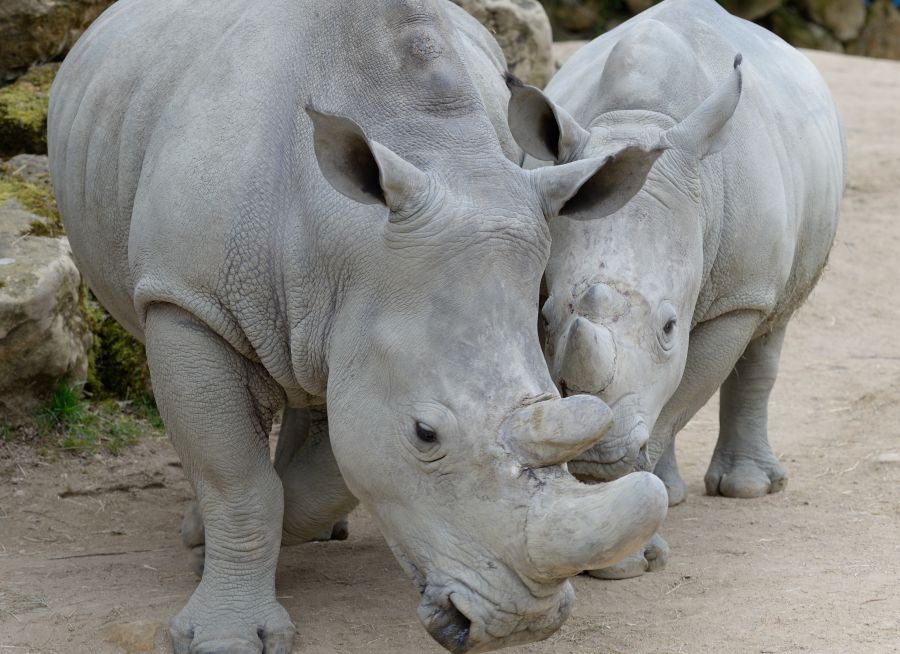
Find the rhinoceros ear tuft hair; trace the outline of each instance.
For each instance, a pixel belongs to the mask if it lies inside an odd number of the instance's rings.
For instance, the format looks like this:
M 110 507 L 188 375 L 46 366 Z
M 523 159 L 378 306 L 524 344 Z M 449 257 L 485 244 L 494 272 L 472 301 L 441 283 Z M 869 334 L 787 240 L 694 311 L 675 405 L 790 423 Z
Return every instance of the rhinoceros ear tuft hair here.
M 508 108 L 508 123 L 512 134 L 518 144 L 526 153 L 539 160 L 560 163 L 572 161 L 579 158 L 590 137 L 589 132 L 580 126 L 568 112 L 554 103 L 535 87 L 526 85 L 516 78 L 511 82 L 507 77 L 507 85 L 511 93 Z
M 517 87 L 523 87 L 525 86 L 524 82 L 507 69 L 504 73 L 504 80 L 508 88 Z
M 314 128 L 313 140 L 316 158 L 323 176 L 335 190 L 349 198 L 363 204 L 382 204 L 392 211 L 400 214 L 411 211 L 423 201 L 428 183 L 426 174 L 386 147 L 367 138 L 361 127 L 349 118 L 320 111 L 307 106 L 306 111 L 312 121 Z
M 730 136 L 729 123 L 738 105 L 743 89 L 742 55 L 738 53 L 734 58 L 733 69 L 726 80 L 681 122 L 667 131 L 662 139 L 676 148 L 688 151 L 700 158 L 721 151 L 727 144 Z

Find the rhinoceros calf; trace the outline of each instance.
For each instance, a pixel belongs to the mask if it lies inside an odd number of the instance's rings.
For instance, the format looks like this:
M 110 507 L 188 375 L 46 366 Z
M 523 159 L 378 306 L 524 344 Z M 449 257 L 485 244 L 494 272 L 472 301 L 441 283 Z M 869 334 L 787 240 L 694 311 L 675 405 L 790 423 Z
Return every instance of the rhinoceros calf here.
M 371 511 L 397 558 L 421 590 L 420 619 L 436 641 L 456 652 L 485 650 L 548 636 L 566 619 L 574 597 L 567 578 L 583 569 L 617 561 L 655 532 L 666 513 L 665 486 L 646 472 L 595 489 L 574 481 L 562 464 L 603 437 L 612 417 L 606 404 L 590 396 L 560 399 L 548 372 L 536 332 L 538 286 L 551 248 L 547 220 L 574 204 L 592 203 L 608 169 L 601 158 L 528 173 L 508 160 L 487 109 L 505 92 L 501 57 L 479 26 L 448 3 L 411 0 L 120 0 L 96 21 L 64 61 L 51 93 L 49 148 L 55 189 L 75 256 L 90 286 L 114 316 L 145 342 L 158 405 L 196 495 L 205 530 L 205 569 L 200 585 L 170 626 L 176 652 L 288 652 L 295 632 L 290 617 L 275 597 L 275 571 L 281 534 L 307 517 L 285 515 L 284 490 L 303 486 L 292 463 L 303 447 L 288 448 L 277 470 L 269 460 L 267 438 L 274 411 L 287 403 L 291 422 L 328 438 L 348 489 Z
M 551 373 L 564 394 L 590 393 L 607 401 L 615 415 L 614 433 L 570 462 L 569 471 L 586 480 L 610 480 L 631 469 L 638 457 L 638 445 L 649 437 L 649 459 L 668 488 L 670 506 L 683 501 L 686 489 L 676 467 L 673 443 L 676 434 L 719 388 L 721 431 L 705 480 L 707 493 L 751 498 L 783 489 L 787 474 L 767 441 L 767 405 L 788 320 L 819 279 L 834 237 L 846 174 L 846 148 L 839 115 L 825 83 L 806 57 L 766 30 L 728 14 L 711 0 L 667 0 L 586 45 L 563 66 L 544 92 L 512 84 L 510 125 L 527 152 L 538 159 L 564 163 L 595 157 L 610 157 L 610 197 L 637 192 L 621 209 L 598 221 L 596 203 L 551 222 L 552 246 L 546 277 L 548 298 L 541 309 L 546 322 L 546 353 Z M 628 576 L 645 571 L 652 562 L 639 555 L 603 575 Z M 536 139 L 530 121 L 543 120 L 546 128 Z M 657 539 L 646 550 L 656 556 L 664 546 Z

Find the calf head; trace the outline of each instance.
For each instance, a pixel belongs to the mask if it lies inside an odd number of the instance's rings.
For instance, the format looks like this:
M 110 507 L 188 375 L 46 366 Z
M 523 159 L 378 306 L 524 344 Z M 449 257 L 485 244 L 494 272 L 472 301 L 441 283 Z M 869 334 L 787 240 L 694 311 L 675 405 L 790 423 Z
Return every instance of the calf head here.
M 498 147 L 489 161 L 465 157 L 414 164 L 369 138 L 348 118 L 311 111 L 318 164 L 329 184 L 353 201 L 378 207 L 334 219 L 353 222 L 346 232 L 357 237 L 340 280 L 341 293 L 328 334 L 328 410 L 332 447 L 349 489 L 369 508 L 399 562 L 414 579 L 422 596 L 418 614 L 429 633 L 451 652 L 482 651 L 543 638 L 554 632 L 570 612 L 574 595 L 566 579 L 584 569 L 600 567 L 622 558 L 656 531 L 666 512 L 665 488 L 654 476 L 640 472 L 602 487 L 587 487 L 568 475 L 563 463 L 603 439 L 612 418 L 604 401 L 586 396 L 560 399 L 549 375 L 536 332 L 538 290 L 550 247 L 547 220 L 571 200 L 589 203 L 590 183 L 603 161 L 585 161 L 529 173 L 504 159 Z
M 552 250 L 546 274 L 547 298 L 542 307 L 546 338 L 545 352 L 550 370 L 563 395 L 585 392 L 602 399 L 612 408 L 615 423 L 609 435 L 592 448 L 574 457 L 568 468 L 581 479 L 601 481 L 613 479 L 650 463 L 641 446 L 648 441 L 663 407 L 677 389 L 684 371 L 692 321 L 704 271 L 703 247 L 704 227 L 701 221 L 700 167 L 702 158 L 722 147 L 727 137 L 726 126 L 736 108 L 741 92 L 740 54 L 728 80 L 680 122 L 648 112 L 613 112 L 599 116 L 588 131 L 535 88 L 512 85 L 510 124 L 513 134 L 530 156 L 559 163 L 600 157 L 607 161 L 591 182 L 606 201 L 567 204 L 561 217 L 551 222 Z M 650 453 L 651 460 L 662 454 L 655 447 Z

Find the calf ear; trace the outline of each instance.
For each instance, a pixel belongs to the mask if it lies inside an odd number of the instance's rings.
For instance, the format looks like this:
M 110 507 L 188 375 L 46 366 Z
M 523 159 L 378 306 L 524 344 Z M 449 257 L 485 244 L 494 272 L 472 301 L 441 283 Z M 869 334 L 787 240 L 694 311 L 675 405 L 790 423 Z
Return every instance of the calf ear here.
M 738 53 L 734 59 L 733 70 L 727 80 L 709 96 L 681 122 L 668 130 L 663 138 L 673 147 L 687 151 L 701 158 L 721 150 L 727 142 L 729 135 L 728 123 L 737 107 L 742 91 L 742 73 L 741 69 L 742 55 Z
M 308 107 L 307 112 L 314 124 L 314 151 L 322 174 L 335 190 L 351 199 L 364 204 L 382 204 L 394 212 L 410 212 L 424 202 L 429 182 L 425 173 L 383 145 L 368 139 L 361 128 L 349 118 L 317 111 Z
M 647 150 L 636 146 L 628 146 L 610 157 L 589 159 L 552 167 L 539 168 L 533 172 L 541 195 L 544 201 L 545 212 L 548 219 L 556 215 L 572 215 L 584 219 L 600 218 L 615 212 L 624 206 L 642 187 L 653 164 L 666 148 L 662 146 Z
M 561 163 L 575 160 L 579 157 L 590 136 L 589 132 L 580 126 L 568 112 L 554 103 L 535 87 L 525 85 L 509 73 L 506 78 L 511 95 L 508 107 L 508 121 L 511 133 L 519 145 L 526 153 L 539 160 Z

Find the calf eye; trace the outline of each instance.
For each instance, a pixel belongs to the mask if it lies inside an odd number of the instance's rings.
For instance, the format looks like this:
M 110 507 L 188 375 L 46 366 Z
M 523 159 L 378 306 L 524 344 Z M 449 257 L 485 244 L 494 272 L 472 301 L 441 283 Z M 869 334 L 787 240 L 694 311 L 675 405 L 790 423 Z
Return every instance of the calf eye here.
M 435 430 L 426 424 L 421 422 L 417 421 L 415 426 L 416 428 L 416 434 L 419 440 L 425 443 L 431 444 L 437 442 L 438 436 Z
M 665 324 L 663 328 L 663 332 L 668 336 L 672 334 L 676 324 L 676 319 L 669 319 Z

